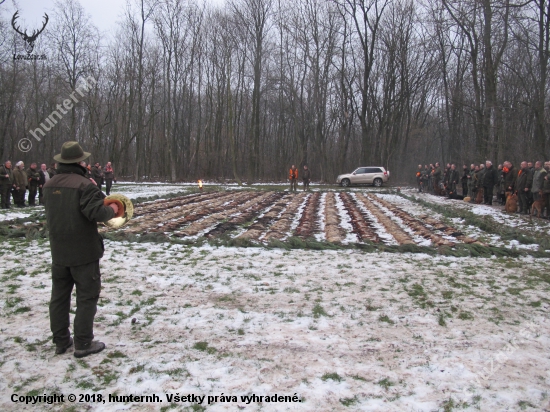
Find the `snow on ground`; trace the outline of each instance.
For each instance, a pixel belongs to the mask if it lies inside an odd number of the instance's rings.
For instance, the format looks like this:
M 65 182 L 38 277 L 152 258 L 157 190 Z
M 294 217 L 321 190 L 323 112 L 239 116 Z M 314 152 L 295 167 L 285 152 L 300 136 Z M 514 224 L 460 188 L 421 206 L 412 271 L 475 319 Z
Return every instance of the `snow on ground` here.
M 326 219 L 325 212 L 325 207 L 327 192 L 325 192 L 320 195 L 318 215 L 317 219 L 318 231 L 317 233 L 314 233 L 314 238 L 319 241 L 326 241 L 325 226 Z
M 74 394 L 160 395 L 162 404 L 83 402 L 75 410 L 111 411 L 118 410 L 158 411 L 167 407 L 204 409 L 188 402 L 175 405 L 167 401 L 166 394 L 227 395 L 239 397 L 236 403 L 201 404 L 209 411 L 302 410 L 423 411 L 450 410 L 540 410 L 547 407 L 550 381 L 549 299 L 549 259 L 460 258 L 414 254 L 365 253 L 358 251 L 323 251 L 198 247 L 164 244 L 139 244 L 105 241 L 106 253 L 101 262 L 103 288 L 95 324 L 95 337 L 107 343 L 106 351 L 77 361 L 70 353 L 55 356 L 49 329 L 50 265 L 47 241 L 0 241 L 0 260 L 3 266 L 0 291 L 0 385 L 2 410 L 66 410 L 71 404 L 26 406 L 10 402 L 11 395 Z M 240 395 L 298 395 L 302 403 L 245 403 Z
M 23 208 L 21 209 L 17 208 L 13 208 L 13 205 L 12 208 L 8 210 L 2 210 L 2 213 L 0 213 L 0 221 L 4 221 L 13 220 L 20 218 L 26 218 L 30 216 L 34 210 L 34 208 Z
M 437 196 L 425 192 L 421 193 L 411 187 L 401 191 L 406 195 L 413 196 L 426 201 L 469 211 L 477 215 L 486 215 L 491 217 L 497 222 L 508 226 L 515 227 L 526 230 L 536 230 L 550 235 L 550 222 L 546 220 L 535 218 L 531 221 L 528 216 L 523 216 L 516 213 L 512 214 L 506 213 L 503 206 L 493 203 L 492 206 L 480 204 L 474 204 L 457 200 L 450 200 L 445 197 Z
M 358 239 L 357 235 L 353 231 L 353 227 L 351 222 L 351 218 L 342 200 L 338 194 L 335 194 L 335 206 L 337 210 L 338 214 L 340 218 L 340 226 L 344 229 L 346 233 L 346 237 L 342 240 L 342 244 L 358 243 Z
M 499 223 L 507 226 L 544 233 L 547 231 L 548 224 L 546 220 L 536 218 L 530 221 L 528 217 L 522 217 L 519 215 L 511 215 L 500 211 L 501 206 L 474 205 L 429 194 L 415 192 L 411 189 L 402 191 L 408 195 L 412 195 L 425 201 L 442 205 L 452 208 L 467 210 L 475 214 L 489 216 Z M 516 240 L 512 240 L 508 241 L 504 240 L 498 235 L 485 232 L 475 226 L 466 224 L 462 218 L 451 218 L 450 221 L 455 228 L 461 231 L 468 236 L 489 244 L 500 247 L 523 249 L 538 250 L 538 244 L 521 244 Z M 414 202 L 397 195 L 391 194 L 375 194 L 379 197 L 396 205 L 403 210 L 416 217 L 427 215 L 442 222 L 446 220 L 443 215 Z
M 383 213 L 387 216 L 393 221 L 414 240 L 418 245 L 423 246 L 431 246 L 432 244 L 431 239 L 425 239 L 417 234 L 401 220 L 401 219 L 380 203 L 374 198 L 370 198 L 371 202 L 378 207 L 381 211 Z
M 370 225 L 374 230 L 378 236 L 385 244 L 390 245 L 398 245 L 398 243 L 395 239 L 393 235 L 386 230 L 384 226 L 380 224 L 378 220 L 370 210 L 365 206 L 363 202 L 359 201 L 355 193 L 351 193 L 351 197 L 355 200 L 358 207 L 364 215 L 368 217 Z

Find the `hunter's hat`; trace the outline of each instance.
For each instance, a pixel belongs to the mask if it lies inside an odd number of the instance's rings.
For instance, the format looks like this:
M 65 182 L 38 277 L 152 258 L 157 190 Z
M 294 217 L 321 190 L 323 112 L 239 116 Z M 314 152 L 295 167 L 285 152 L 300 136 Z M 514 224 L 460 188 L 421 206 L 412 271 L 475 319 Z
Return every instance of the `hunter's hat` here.
M 82 151 L 84 150 L 82 148 L 77 141 L 68 141 L 63 144 L 61 149 L 61 153 L 53 157 L 56 162 L 61 163 L 68 164 L 73 163 L 77 163 L 86 159 L 91 156 L 91 153 Z

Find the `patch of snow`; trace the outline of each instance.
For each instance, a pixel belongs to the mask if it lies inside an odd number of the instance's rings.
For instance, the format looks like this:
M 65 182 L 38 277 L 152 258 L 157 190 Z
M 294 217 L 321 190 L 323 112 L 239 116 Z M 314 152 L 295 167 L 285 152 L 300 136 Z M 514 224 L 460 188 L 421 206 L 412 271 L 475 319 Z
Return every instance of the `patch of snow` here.
M 381 224 L 380 224 L 378 220 L 367 207 L 365 207 L 364 203 L 358 200 L 356 194 L 352 192 L 351 196 L 355 200 L 357 205 L 363 214 L 368 215 L 370 225 L 374 228 L 377 235 L 382 239 L 385 244 L 392 245 L 398 245 L 398 243 L 395 239 L 390 233 L 386 231 L 385 227 Z
M 346 234 L 345 238 L 342 240 L 342 244 L 357 243 L 359 242 L 357 235 L 353 231 L 353 227 L 351 223 L 351 218 L 345 207 L 343 202 L 337 192 L 335 195 L 335 206 L 338 212 L 340 219 L 340 226 L 345 230 Z

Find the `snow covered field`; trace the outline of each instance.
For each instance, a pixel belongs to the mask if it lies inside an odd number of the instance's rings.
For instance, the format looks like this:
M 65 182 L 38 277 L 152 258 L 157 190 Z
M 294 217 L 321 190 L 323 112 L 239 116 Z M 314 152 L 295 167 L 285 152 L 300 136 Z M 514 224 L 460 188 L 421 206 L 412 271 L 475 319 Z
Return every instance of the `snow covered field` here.
M 105 240 L 106 252 L 101 264 L 103 287 L 95 323 L 95 337 L 108 345 L 104 352 L 77 361 L 71 353 L 55 356 L 49 328 L 48 305 L 51 289 L 49 244 L 46 239 L 5 238 L 0 236 L 0 391 L 0 410 L 112 411 L 119 410 L 162 411 L 170 410 L 249 411 L 301 410 L 306 411 L 358 410 L 365 411 L 487 411 L 550 410 L 550 343 L 548 313 L 550 309 L 550 258 L 518 257 L 458 257 L 419 253 L 366 252 L 359 250 L 294 250 L 186 245 L 167 242 L 143 243 Z M 305 213 L 305 199 L 286 194 L 240 193 L 236 195 L 213 193 L 197 198 L 206 206 L 197 208 L 193 202 L 177 207 L 212 211 L 178 231 L 191 233 L 214 224 L 213 215 L 226 224 L 255 208 L 254 225 L 233 229 L 236 237 L 256 226 L 258 235 L 280 231 L 284 238 L 298 227 L 299 215 Z M 471 225 L 465 218 L 450 218 L 418 202 L 390 193 L 366 194 L 368 201 L 359 190 L 351 198 L 384 242 L 397 243 L 377 216 L 386 215 L 414 241 L 432 244 L 408 228 L 409 221 L 388 208 L 397 205 L 407 217 L 427 222 L 426 215 L 469 236 L 502 248 L 536 251 L 539 245 L 520 243 Z M 309 209 L 316 211 L 314 236 L 323 241 L 330 225 L 343 242 L 354 243 L 352 217 L 338 195 L 324 192 Z M 450 201 L 404 189 L 404 194 L 453 210 L 464 210 L 496 220 L 500 226 L 530 231 L 539 236 L 547 233 L 547 221 L 504 214 L 497 208 Z M 134 197 L 180 193 L 179 185 L 127 185 L 118 191 Z M 65 394 L 65 403 L 32 405 L 11 402 L 12 395 L 23 396 Z M 180 209 L 162 209 L 173 200 L 144 204 L 141 219 L 151 220 L 153 208 L 159 217 Z M 109 401 L 109 395 L 155 395 L 163 402 Z M 101 394 L 103 402 L 68 403 L 67 395 Z M 14 217 L 27 217 L 43 208 L 4 213 L 4 224 Z M 295 402 L 250 401 L 252 396 L 285 396 Z M 206 396 L 201 402 L 175 402 L 174 396 Z M 458 240 L 441 232 L 440 239 Z M 296 217 L 286 216 L 294 206 Z M 337 208 L 329 209 L 328 197 Z M 272 210 L 273 220 L 264 220 Z

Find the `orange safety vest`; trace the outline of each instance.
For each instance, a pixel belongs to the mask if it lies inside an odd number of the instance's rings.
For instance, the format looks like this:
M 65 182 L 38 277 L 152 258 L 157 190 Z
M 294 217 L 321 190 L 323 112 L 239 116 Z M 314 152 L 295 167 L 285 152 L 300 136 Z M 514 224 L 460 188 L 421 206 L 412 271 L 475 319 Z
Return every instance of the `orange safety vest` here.
M 290 180 L 294 179 L 298 179 L 298 170 L 297 168 L 293 170 L 292 167 L 289 171 L 289 178 Z

